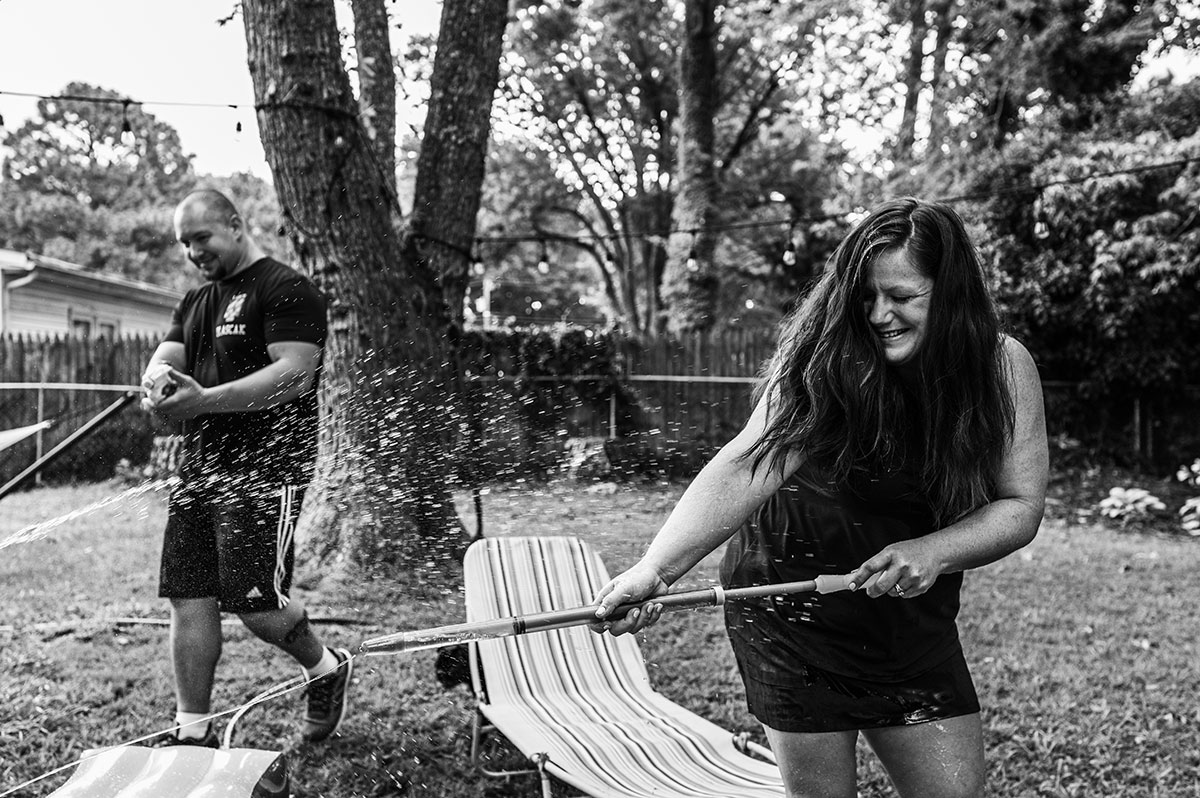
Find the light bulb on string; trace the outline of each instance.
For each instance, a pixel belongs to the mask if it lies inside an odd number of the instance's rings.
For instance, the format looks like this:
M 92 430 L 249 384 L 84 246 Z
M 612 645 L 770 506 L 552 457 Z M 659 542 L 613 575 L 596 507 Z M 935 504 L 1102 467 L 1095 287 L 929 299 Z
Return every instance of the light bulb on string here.
M 545 239 L 540 239 L 541 251 L 540 261 L 537 264 L 537 271 L 542 274 L 548 274 L 550 270 L 548 259 L 547 246 Z
M 603 266 L 606 272 L 611 273 L 616 269 L 616 262 L 612 253 L 606 250 L 605 249 L 603 257 Z
M 481 244 L 481 239 L 477 238 L 473 242 L 471 264 L 471 272 L 477 276 L 482 276 L 486 270 L 480 254 Z
M 128 117 L 128 110 L 131 100 L 123 100 L 122 105 L 122 122 L 120 139 L 123 144 L 128 147 L 132 147 L 136 142 L 136 138 L 133 132 L 131 124 Z
M 1039 193 L 1033 204 L 1033 209 L 1035 221 L 1033 232 L 1034 237 L 1039 240 L 1043 240 L 1049 237 L 1050 231 L 1043 205 L 1042 197 Z
M 797 258 L 795 248 L 794 239 L 795 227 L 796 223 L 794 217 L 789 223 L 786 246 L 781 259 L 784 266 L 790 267 L 795 265 Z
M 693 273 L 697 272 L 699 268 L 696 255 L 696 245 L 697 231 L 691 230 L 691 241 L 689 250 L 685 265 L 686 270 Z

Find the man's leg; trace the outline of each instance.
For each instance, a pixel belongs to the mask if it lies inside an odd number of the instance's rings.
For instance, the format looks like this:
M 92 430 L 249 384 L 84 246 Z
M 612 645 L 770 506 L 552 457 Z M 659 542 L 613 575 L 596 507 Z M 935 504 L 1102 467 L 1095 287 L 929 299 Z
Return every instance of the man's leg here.
M 157 740 L 154 746 L 195 745 L 217 748 L 219 743 L 214 731 L 212 721 L 204 719 L 211 711 L 211 696 L 216 666 L 221 654 L 222 636 L 217 600 L 212 597 L 200 598 L 170 598 L 171 609 L 170 645 L 175 684 L 176 700 L 175 730 Z
M 323 646 L 312 632 L 307 615 L 299 601 L 290 601 L 284 608 L 239 614 L 244 624 L 261 639 L 289 653 L 304 669 L 306 677 L 311 680 L 307 692 L 308 700 L 302 735 L 307 740 L 314 742 L 326 739 L 338 729 L 348 709 L 348 692 L 353 664 L 350 652 L 344 649 L 331 650 Z
M 178 708 L 181 712 L 209 714 L 216 665 L 221 655 L 222 641 L 220 619 L 216 598 L 209 597 L 190 599 L 174 598 L 170 600 L 171 610 L 170 642 Z
M 304 669 L 307 679 L 307 710 L 301 735 L 310 742 L 324 739 L 336 731 L 346 713 L 353 658 L 347 649 L 326 649 L 314 635 L 301 603 L 289 598 L 293 564 L 293 533 L 304 495 L 303 487 L 287 484 L 270 486 L 255 485 L 241 486 L 223 506 L 218 524 L 218 545 L 222 553 L 221 598 L 223 608 L 235 612 L 256 636 L 290 654 Z
M 307 616 L 300 601 L 292 600 L 284 608 L 255 612 L 244 612 L 238 614 L 245 625 L 260 639 L 287 652 L 307 671 L 316 667 L 326 651 L 313 633 Z

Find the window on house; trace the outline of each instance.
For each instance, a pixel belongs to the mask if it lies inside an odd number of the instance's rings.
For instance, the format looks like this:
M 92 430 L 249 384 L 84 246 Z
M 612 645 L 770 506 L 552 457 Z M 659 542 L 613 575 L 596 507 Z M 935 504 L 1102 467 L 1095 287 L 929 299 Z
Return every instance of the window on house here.
M 73 319 L 71 323 L 72 334 L 76 337 L 83 338 L 90 338 L 92 331 L 92 323 L 90 320 L 78 319 Z
M 117 324 L 110 322 L 99 322 L 98 329 L 100 337 L 105 338 L 111 341 L 115 339 L 117 335 Z

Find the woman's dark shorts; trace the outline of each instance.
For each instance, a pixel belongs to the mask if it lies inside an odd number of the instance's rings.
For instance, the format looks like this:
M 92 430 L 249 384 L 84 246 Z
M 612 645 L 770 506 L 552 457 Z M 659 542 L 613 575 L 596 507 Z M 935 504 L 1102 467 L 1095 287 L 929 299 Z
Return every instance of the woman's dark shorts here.
M 769 684 L 751 679 L 742 674 L 750 712 L 767 727 L 784 732 L 829 732 L 909 725 L 976 713 L 980 710 L 976 693 L 961 649 L 942 663 L 912 678 L 897 682 L 879 682 L 848 678 L 796 662 L 796 682 L 788 685 Z

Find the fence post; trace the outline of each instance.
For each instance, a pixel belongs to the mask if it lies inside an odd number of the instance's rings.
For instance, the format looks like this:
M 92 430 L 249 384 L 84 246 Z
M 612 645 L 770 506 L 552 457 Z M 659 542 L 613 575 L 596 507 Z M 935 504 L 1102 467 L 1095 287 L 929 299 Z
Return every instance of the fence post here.
M 1142 435 L 1141 404 L 1140 397 L 1135 397 L 1133 401 L 1133 451 L 1136 459 L 1141 457 L 1142 453 Z
M 40 383 L 37 392 L 37 417 L 36 422 L 40 425 L 44 419 L 45 415 L 45 393 L 44 388 Z M 43 453 L 43 430 L 39 428 L 36 434 L 35 445 L 35 460 L 41 460 Z M 40 486 L 42 483 L 42 476 L 39 470 L 35 475 L 35 484 Z

